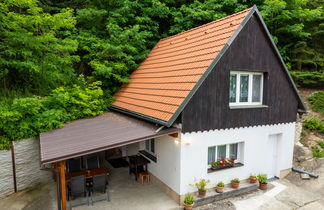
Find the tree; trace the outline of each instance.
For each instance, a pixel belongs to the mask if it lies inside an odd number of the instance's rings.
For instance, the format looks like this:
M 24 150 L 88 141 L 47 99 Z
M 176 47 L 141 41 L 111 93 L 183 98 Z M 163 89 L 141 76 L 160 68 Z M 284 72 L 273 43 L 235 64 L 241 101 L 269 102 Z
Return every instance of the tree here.
M 45 13 L 38 5 L 36 0 L 5 0 L 0 3 L 0 80 L 2 80 L 1 86 L 6 90 L 13 89 L 25 92 L 30 91 L 34 93 L 45 93 L 58 86 L 73 80 L 75 76 L 73 64 L 79 60 L 78 56 L 71 54 L 77 50 L 78 45 L 76 40 L 71 39 L 71 35 L 74 33 L 76 21 L 74 17 L 71 9 L 64 9 L 59 13 L 52 15 Z
M 313 58 L 316 53 L 316 49 L 312 48 L 310 44 L 312 33 L 306 26 L 312 24 L 322 16 L 322 7 L 310 7 L 311 0 L 265 0 L 264 4 L 261 7 L 261 12 L 272 35 L 279 48 L 280 52 L 289 68 L 294 70 L 311 69 L 316 69 L 317 63 Z

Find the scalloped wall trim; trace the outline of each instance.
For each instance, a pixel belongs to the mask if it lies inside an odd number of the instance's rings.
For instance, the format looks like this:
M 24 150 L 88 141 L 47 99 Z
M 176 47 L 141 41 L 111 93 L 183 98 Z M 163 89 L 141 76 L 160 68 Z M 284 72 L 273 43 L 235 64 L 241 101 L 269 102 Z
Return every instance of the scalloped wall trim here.
M 297 122 L 291 122 L 287 123 L 283 123 L 273 124 L 260 125 L 250 126 L 238 127 L 232 128 L 218 129 L 214 129 L 213 131 L 213 129 L 202 131 L 186 132 L 185 133 L 181 132 L 181 134 L 193 134 L 198 133 L 196 134 L 203 133 L 207 133 L 215 131 L 228 131 L 235 130 L 255 128 L 268 128 L 276 126 L 285 125 L 294 124 Z

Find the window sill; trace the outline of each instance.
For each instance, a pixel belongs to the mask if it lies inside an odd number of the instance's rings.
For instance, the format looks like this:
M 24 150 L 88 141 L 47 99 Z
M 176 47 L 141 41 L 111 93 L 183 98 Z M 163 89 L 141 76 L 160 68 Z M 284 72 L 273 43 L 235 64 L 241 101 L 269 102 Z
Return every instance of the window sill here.
M 224 170 L 234 168 L 241 167 L 245 165 L 241 163 L 235 163 L 234 166 L 229 167 L 225 168 L 217 168 L 219 169 L 208 168 L 207 173 L 211 173 L 216 172 L 222 170 Z
M 266 105 L 230 105 L 229 108 L 232 109 L 241 109 L 256 108 L 268 108 L 268 106 Z
M 147 159 L 154 161 L 152 162 L 157 162 L 157 157 L 154 155 L 153 155 L 150 153 L 144 150 L 141 150 L 138 152 L 146 158 L 149 158 Z

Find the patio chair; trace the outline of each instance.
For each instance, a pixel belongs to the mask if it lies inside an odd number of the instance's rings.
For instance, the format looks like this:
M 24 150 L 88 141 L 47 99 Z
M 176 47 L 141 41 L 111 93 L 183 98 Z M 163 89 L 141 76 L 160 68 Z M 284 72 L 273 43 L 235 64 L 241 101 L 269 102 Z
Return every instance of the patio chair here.
M 90 188 L 90 194 L 91 204 L 93 205 L 94 202 L 101 201 L 105 200 L 110 201 L 109 192 L 109 191 L 107 188 L 107 175 L 105 174 L 101 175 L 98 175 L 93 177 L 93 180 L 92 185 Z M 106 193 L 105 194 L 104 196 L 93 196 L 94 192 Z
M 79 158 L 74 158 L 76 159 L 71 159 L 67 160 L 67 171 L 71 173 L 72 172 L 77 172 L 81 171 L 81 159 Z
M 72 209 L 72 207 L 83 205 L 85 204 L 89 205 L 89 199 L 86 187 L 86 179 L 84 175 L 80 176 L 73 177 L 69 180 L 68 191 L 69 208 Z M 86 201 L 82 200 L 75 200 L 74 204 L 72 204 L 72 199 L 74 199 L 78 197 L 86 197 Z
M 89 156 L 91 157 L 87 157 L 86 160 L 86 168 L 87 170 L 91 170 L 96 168 L 100 168 L 99 161 L 99 160 L 98 156 Z

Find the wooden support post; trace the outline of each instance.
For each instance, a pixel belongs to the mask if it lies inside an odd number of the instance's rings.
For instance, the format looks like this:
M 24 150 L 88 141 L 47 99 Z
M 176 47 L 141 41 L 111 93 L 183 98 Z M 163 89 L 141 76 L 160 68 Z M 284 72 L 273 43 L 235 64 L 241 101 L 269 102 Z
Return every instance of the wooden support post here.
M 58 210 L 61 210 L 61 200 L 60 191 L 61 193 L 60 186 L 60 175 L 59 170 L 58 163 L 53 163 L 54 171 L 54 176 L 56 184 L 56 188 L 57 200 L 57 204 Z
M 61 197 L 60 195 L 61 199 L 61 208 L 62 210 L 66 210 L 67 208 L 67 204 L 66 189 L 65 172 L 65 161 L 61 161 L 60 163 L 59 161 L 59 167 L 60 181 Z

